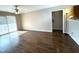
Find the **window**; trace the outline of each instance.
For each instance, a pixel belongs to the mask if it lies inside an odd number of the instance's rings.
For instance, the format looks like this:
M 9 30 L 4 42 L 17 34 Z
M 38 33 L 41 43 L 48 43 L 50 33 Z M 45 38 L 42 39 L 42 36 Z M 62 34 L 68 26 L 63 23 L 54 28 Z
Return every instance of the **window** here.
M 4 16 L 0 16 L 0 35 L 7 33 L 8 33 L 8 28 L 6 20 L 6 17 Z
M 14 16 L 0 16 L 0 35 L 4 34 L 15 31 L 17 30 L 16 21 L 16 17 Z
M 7 16 L 7 20 L 9 29 L 9 32 L 12 32 L 17 30 L 16 20 L 15 16 Z

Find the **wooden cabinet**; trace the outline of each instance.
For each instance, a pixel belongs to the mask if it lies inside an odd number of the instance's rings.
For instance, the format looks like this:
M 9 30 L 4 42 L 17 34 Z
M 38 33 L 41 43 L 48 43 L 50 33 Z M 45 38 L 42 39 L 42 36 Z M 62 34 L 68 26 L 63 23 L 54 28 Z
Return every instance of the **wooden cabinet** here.
M 66 11 L 67 15 L 66 14 L 67 18 L 77 20 L 75 19 L 79 19 L 79 5 L 76 5 L 74 6 L 66 9 L 68 10 Z
M 73 8 L 73 13 L 74 19 L 79 19 L 79 5 L 75 6 Z

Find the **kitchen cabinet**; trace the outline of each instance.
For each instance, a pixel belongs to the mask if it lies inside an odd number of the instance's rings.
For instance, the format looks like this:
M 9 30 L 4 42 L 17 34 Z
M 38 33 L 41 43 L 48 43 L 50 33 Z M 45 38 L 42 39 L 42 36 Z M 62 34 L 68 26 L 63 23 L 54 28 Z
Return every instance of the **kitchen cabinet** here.
M 73 8 L 73 13 L 74 19 L 79 19 L 79 5 L 75 6 Z
M 67 11 L 69 11 L 67 16 L 68 16 L 69 19 L 75 19 L 73 20 L 79 19 L 79 5 L 76 5 L 72 7 Z

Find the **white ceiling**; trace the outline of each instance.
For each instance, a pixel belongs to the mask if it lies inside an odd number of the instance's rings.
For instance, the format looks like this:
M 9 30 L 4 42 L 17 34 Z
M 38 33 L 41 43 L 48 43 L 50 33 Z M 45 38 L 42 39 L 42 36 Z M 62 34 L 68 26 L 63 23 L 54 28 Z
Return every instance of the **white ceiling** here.
M 18 5 L 19 12 L 22 13 L 26 13 L 38 10 L 46 8 L 54 7 L 56 7 L 52 9 L 55 9 L 59 8 L 62 9 L 66 8 L 73 5 L 59 5 L 61 6 L 55 5 Z M 0 11 L 4 11 L 8 12 L 15 13 L 15 5 L 0 5 Z
M 51 5 L 19 5 L 18 8 L 21 14 L 22 13 L 26 13 L 38 10 L 46 8 L 55 7 Z M 5 11 L 14 13 L 15 11 L 15 6 L 13 5 L 0 5 L 0 11 Z
M 25 13 L 38 10 L 46 8 L 52 7 L 54 6 L 42 5 L 25 5 L 27 6 L 23 5 L 25 6 L 19 6 L 21 13 L 24 13 L 25 11 Z

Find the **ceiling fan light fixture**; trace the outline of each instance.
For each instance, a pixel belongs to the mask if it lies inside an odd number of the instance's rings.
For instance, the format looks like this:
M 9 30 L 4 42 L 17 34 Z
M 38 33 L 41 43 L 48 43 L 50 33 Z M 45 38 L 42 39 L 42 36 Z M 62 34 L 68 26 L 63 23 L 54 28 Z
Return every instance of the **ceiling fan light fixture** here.
M 15 14 L 19 14 L 19 10 L 17 4 L 15 7 Z

